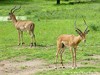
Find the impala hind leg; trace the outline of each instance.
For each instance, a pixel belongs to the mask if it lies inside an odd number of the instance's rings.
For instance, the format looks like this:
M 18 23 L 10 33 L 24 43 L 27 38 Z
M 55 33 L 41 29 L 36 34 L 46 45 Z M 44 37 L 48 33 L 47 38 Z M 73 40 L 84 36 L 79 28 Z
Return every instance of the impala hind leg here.
M 26 44 L 23 42 L 23 31 L 21 31 L 21 37 L 22 45 Z
M 70 50 L 72 54 L 72 69 L 74 69 L 74 54 L 71 46 L 70 49 Z
M 61 64 L 62 64 L 62 68 L 65 68 L 63 64 L 62 55 L 64 51 L 65 45 L 62 43 L 58 44 L 57 43 L 58 50 L 57 48 L 56 59 L 56 68 L 57 70 L 57 66 L 58 54 L 60 54 Z
M 30 33 L 31 40 L 30 47 L 34 46 L 33 45 L 33 33 L 32 32 L 28 32 Z
M 76 49 L 75 47 L 73 51 L 71 47 L 70 50 L 72 54 L 72 69 L 77 68 L 76 61 Z
M 60 49 L 61 48 L 58 48 L 56 54 L 56 62 L 55 60 L 56 68 L 54 69 L 58 69 L 57 68 L 58 56 Z
M 18 45 L 19 47 L 20 43 L 21 32 L 22 31 L 18 30 Z
M 33 44 L 33 39 L 34 41 L 34 45 L 36 46 L 35 34 L 34 36 L 33 32 L 29 32 L 30 34 L 31 40 L 31 44 L 30 45 L 32 48 Z
M 74 48 L 74 68 L 77 68 L 76 61 L 76 48 Z
M 65 68 L 63 64 L 63 60 L 62 57 L 64 50 L 64 48 L 62 48 L 60 52 L 60 56 L 62 67 L 63 68 Z
M 35 34 L 33 34 L 34 44 L 36 46 Z

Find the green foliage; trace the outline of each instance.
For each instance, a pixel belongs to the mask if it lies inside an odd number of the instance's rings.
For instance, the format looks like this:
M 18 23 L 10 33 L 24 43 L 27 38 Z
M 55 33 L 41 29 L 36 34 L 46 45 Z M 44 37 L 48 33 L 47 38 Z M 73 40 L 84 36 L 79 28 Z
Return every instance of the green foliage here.
M 100 31 L 100 26 L 97 26 L 93 24 L 91 24 L 90 28 L 94 31 Z

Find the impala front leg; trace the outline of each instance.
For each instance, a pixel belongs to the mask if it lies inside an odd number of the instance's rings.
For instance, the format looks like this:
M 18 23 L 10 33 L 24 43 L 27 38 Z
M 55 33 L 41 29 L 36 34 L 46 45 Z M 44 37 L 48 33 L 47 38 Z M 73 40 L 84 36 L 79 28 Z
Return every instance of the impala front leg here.
M 30 47 L 34 46 L 33 45 L 33 39 L 34 37 L 34 41 L 35 41 L 35 36 L 31 30 L 29 33 L 31 38 L 31 42 Z M 36 42 L 35 42 L 34 43 L 36 47 Z
M 76 61 L 76 48 L 74 48 L 74 67 L 77 68 Z
M 19 29 L 18 31 L 18 47 L 20 44 L 20 33 L 21 33 Z
M 36 45 L 35 34 L 33 34 L 34 42 L 35 47 Z
M 74 66 L 74 57 L 72 47 L 70 47 L 70 50 L 72 54 L 72 70 Z
M 21 35 L 22 45 L 26 43 L 23 42 L 23 31 L 21 31 Z

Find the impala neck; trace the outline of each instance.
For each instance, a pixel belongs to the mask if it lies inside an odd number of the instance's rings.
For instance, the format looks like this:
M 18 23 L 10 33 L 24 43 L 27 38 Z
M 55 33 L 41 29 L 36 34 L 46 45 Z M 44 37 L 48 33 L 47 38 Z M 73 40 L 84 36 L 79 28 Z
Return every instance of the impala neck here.
M 82 41 L 82 37 L 80 35 L 76 37 L 76 43 L 77 45 Z
M 16 17 L 15 16 L 14 14 L 12 17 L 13 24 L 14 22 L 14 25 L 17 21 Z

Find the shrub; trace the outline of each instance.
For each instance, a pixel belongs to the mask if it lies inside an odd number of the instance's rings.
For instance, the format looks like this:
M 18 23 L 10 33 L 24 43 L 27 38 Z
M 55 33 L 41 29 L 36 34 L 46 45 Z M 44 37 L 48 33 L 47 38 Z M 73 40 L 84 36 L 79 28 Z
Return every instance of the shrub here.
M 100 26 L 97 26 L 93 24 L 91 24 L 90 28 L 94 31 L 100 31 Z

